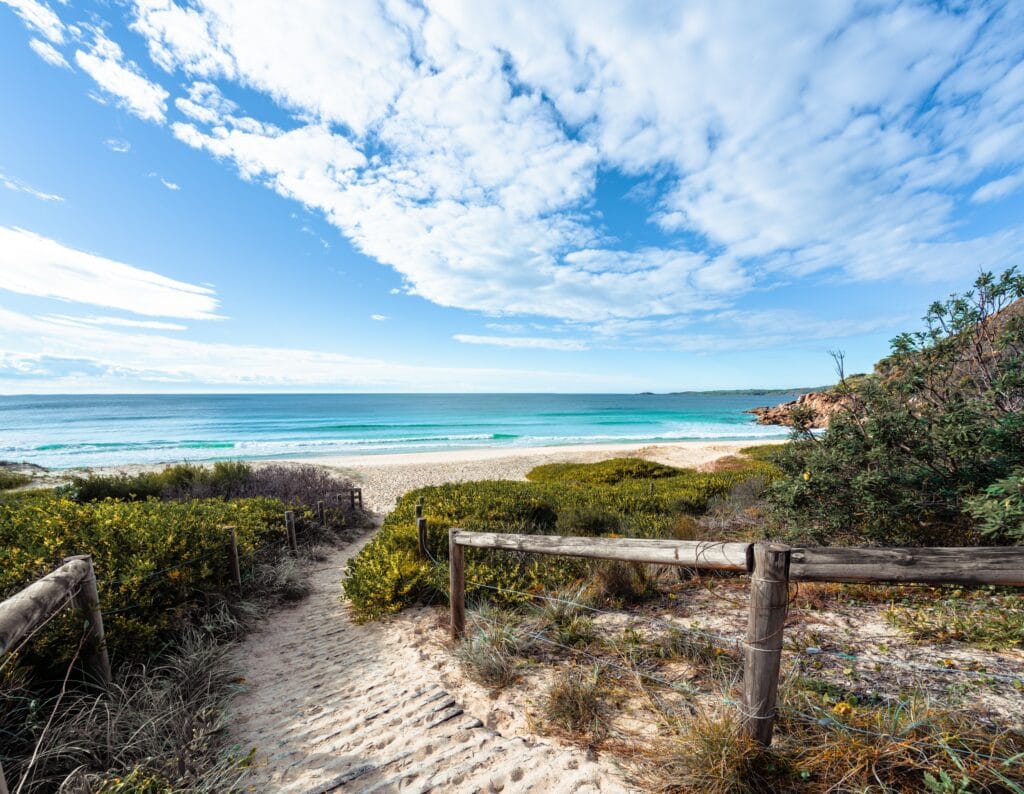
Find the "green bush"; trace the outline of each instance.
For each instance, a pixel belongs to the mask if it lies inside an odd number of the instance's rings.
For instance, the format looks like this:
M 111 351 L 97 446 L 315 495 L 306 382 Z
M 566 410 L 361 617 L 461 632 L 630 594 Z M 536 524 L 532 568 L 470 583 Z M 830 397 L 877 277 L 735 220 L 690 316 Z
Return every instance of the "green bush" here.
M 1012 471 L 1008 477 L 997 481 L 988 487 L 983 494 L 967 499 L 966 510 L 977 522 L 981 532 L 988 536 L 1020 544 L 1024 543 L 1024 467 L 1018 467 Z
M 850 398 L 845 409 L 833 417 L 825 435 L 817 436 L 797 416 L 796 443 L 788 444 L 776 459 L 786 475 L 775 482 L 770 495 L 775 515 L 793 540 L 868 542 L 893 545 L 972 545 L 983 538 L 963 506 L 973 505 L 985 531 L 1002 540 L 1023 540 L 1008 527 L 1003 528 L 998 508 L 973 499 L 1024 463 L 1024 302 L 1024 276 L 1011 269 L 998 278 L 983 274 L 972 291 L 932 305 L 926 315 L 926 330 L 897 337 L 892 343 L 892 354 L 877 365 L 875 374 L 846 387 Z
M 372 541 L 347 564 L 344 589 L 358 620 L 374 619 L 415 604 L 446 603 L 448 591 L 448 529 L 454 527 L 476 531 L 533 534 L 596 535 L 609 534 L 653 538 L 672 537 L 681 514 L 703 512 L 712 498 L 727 495 L 736 484 L 758 477 L 768 481 L 779 472 L 769 464 L 753 461 L 732 471 L 704 473 L 631 459 L 595 463 L 537 467 L 528 474 L 528 482 L 488 481 L 452 484 L 420 489 L 404 495 Z M 474 549 L 466 549 L 467 595 L 509 606 L 528 598 L 492 588 L 534 593 L 564 586 L 585 576 L 590 569 L 585 560 Z M 418 559 L 414 504 L 422 496 L 431 560 Z M 642 471 L 652 474 L 644 480 Z
M 104 500 L 82 504 L 49 492 L 33 492 L 15 500 L 0 502 L 0 598 L 9 596 L 59 565 L 64 557 L 80 553 L 93 556 L 111 656 L 118 661 L 143 658 L 188 623 L 188 613 L 201 604 L 223 599 L 231 584 L 224 526 L 236 526 L 241 558 L 250 563 L 257 548 L 283 538 L 283 503 L 269 498 L 223 501 L 217 499 L 180 502 Z M 35 659 L 58 663 L 72 652 L 70 617 L 66 612 L 27 647 Z
M 30 483 L 32 479 L 29 475 L 0 469 L 0 491 L 19 488 Z

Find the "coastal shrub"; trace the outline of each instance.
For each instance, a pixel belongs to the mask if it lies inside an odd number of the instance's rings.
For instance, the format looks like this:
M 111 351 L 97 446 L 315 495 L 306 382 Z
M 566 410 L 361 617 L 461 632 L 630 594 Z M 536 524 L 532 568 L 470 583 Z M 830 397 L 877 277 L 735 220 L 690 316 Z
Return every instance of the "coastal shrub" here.
M 32 479 L 29 475 L 0 469 L 0 491 L 9 490 L 21 487 L 30 483 Z
M 998 506 L 974 499 L 1024 465 L 1024 301 L 1024 276 L 1012 268 L 998 277 L 983 273 L 970 291 L 933 304 L 925 315 L 925 330 L 899 335 L 892 343 L 890 356 L 877 364 L 875 373 L 846 388 L 850 398 L 823 435 L 814 434 L 807 423 L 797 422 L 794 439 L 775 460 L 786 475 L 774 483 L 770 495 L 776 517 L 790 538 L 822 543 L 848 541 L 900 545 L 964 545 L 987 539 L 1004 542 L 1024 540 L 1013 528 L 1013 514 L 1003 517 Z M 1013 494 L 1003 497 L 1007 511 L 1016 503 Z
M 983 493 L 966 500 L 966 512 L 975 519 L 981 532 L 987 536 L 1020 544 L 1024 542 L 1024 467 L 1018 467 L 1012 471 L 1010 475 L 993 483 Z
M 597 463 L 538 467 L 529 473 L 529 481 L 480 481 L 423 488 L 404 495 L 372 541 L 346 565 L 344 592 L 353 605 L 357 619 L 373 619 L 415 604 L 446 603 L 448 592 L 448 530 L 452 527 L 475 531 L 529 534 L 617 535 L 652 538 L 672 537 L 681 515 L 701 513 L 715 497 L 724 496 L 741 483 L 756 478 L 763 484 L 779 473 L 772 464 L 751 460 L 745 467 L 725 472 L 700 472 L 627 459 Z M 510 606 L 528 599 L 530 594 L 564 587 L 589 576 L 590 565 L 584 560 L 476 549 L 466 549 L 467 595 Z M 418 558 L 414 505 L 423 497 L 430 559 Z M 642 479 L 643 470 L 653 475 Z
M 230 499 L 264 497 L 279 499 L 291 508 L 314 510 L 317 501 L 324 500 L 332 515 L 343 516 L 352 512 L 347 498 L 337 498 L 353 486 L 350 481 L 314 465 L 273 464 L 254 466 L 242 461 L 218 461 L 210 467 L 186 463 L 169 466 L 161 470 L 134 474 L 90 475 L 73 477 L 68 485 L 60 489 L 62 494 L 80 503 L 111 499 L 126 501 L 139 501 L 152 498 L 183 501 L 195 499 Z
M 574 734 L 583 735 L 593 739 L 599 738 L 607 732 L 607 720 L 609 709 L 606 701 L 607 693 L 603 685 L 601 667 L 596 667 L 588 669 L 570 667 L 559 671 L 547 691 L 544 703 L 544 713 L 546 718 L 557 727 Z
M 108 644 L 113 659 L 143 658 L 175 632 L 188 624 L 188 614 L 198 606 L 223 600 L 232 585 L 227 561 L 225 526 L 236 526 L 240 553 L 245 565 L 252 566 L 257 549 L 284 538 L 282 515 L 285 506 L 278 500 L 263 498 L 228 501 L 213 499 L 182 502 L 104 500 L 84 503 L 40 491 L 9 502 L 0 502 L 0 597 L 6 597 L 58 566 L 64 557 L 76 554 L 92 554 L 98 580 Z M 73 652 L 68 642 L 70 617 L 63 615 L 29 644 L 26 658 L 58 664 Z

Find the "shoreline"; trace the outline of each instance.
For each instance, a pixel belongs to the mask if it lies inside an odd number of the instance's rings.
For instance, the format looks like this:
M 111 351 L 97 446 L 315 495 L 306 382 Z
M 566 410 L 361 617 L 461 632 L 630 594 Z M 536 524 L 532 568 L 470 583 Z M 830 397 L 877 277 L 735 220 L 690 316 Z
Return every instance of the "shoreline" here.
M 350 479 L 364 491 L 364 500 L 369 510 L 379 513 L 389 512 L 404 493 L 417 488 L 456 482 L 500 479 L 523 480 L 532 468 L 548 463 L 563 462 L 595 462 L 615 457 L 638 457 L 679 468 L 700 468 L 749 446 L 782 443 L 785 439 L 768 438 L 753 440 L 713 440 L 669 442 L 652 444 L 636 443 L 585 444 L 539 447 L 485 447 L 373 455 L 325 456 L 248 460 L 252 466 L 283 465 L 287 466 L 312 465 L 330 469 Z M 35 474 L 37 487 L 53 485 L 74 476 L 88 473 L 102 475 L 122 473 L 133 474 L 158 470 L 175 464 L 176 460 L 155 464 L 132 464 L 52 470 Z

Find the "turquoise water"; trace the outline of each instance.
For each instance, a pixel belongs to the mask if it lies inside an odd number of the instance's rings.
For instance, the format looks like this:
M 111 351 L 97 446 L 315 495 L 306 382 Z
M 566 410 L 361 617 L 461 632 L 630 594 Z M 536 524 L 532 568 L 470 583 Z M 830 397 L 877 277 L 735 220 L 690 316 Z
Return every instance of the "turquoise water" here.
M 244 458 L 248 459 L 393 453 L 488 447 L 551 446 L 567 444 L 786 437 L 784 428 L 758 426 L 743 410 L 795 398 L 795 394 L 685 393 L 665 395 L 438 394 L 422 395 L 137 395 L 0 397 L 0 460 L 27 461 L 51 468 Z

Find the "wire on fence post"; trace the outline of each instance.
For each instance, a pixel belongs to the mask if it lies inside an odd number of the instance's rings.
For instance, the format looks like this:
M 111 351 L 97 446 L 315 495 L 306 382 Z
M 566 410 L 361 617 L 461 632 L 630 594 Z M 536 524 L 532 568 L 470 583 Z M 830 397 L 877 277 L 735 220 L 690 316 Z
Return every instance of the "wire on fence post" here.
M 285 512 L 285 522 L 289 545 L 292 552 L 297 553 L 298 548 L 294 512 L 290 510 Z
M 452 640 L 459 641 L 465 636 L 465 587 L 464 554 L 463 547 L 456 542 L 458 530 L 450 527 L 449 534 L 450 603 L 450 614 L 451 634 Z
M 94 683 L 99 683 L 109 689 L 112 680 L 110 664 L 105 638 L 102 614 L 100 608 L 97 583 L 91 555 L 75 555 L 64 558 L 64 563 L 82 559 L 87 565 L 87 571 L 80 584 L 78 592 L 73 601 L 73 605 L 80 613 L 84 619 L 88 636 L 84 661 L 84 665 L 87 676 Z
M 790 548 L 779 544 L 759 543 L 754 546 L 754 564 L 750 582 L 750 600 L 747 639 L 744 652 L 744 665 L 742 718 L 745 732 L 759 744 L 766 747 L 771 744 L 781 663 L 783 632 L 788 602 L 788 588 Z

